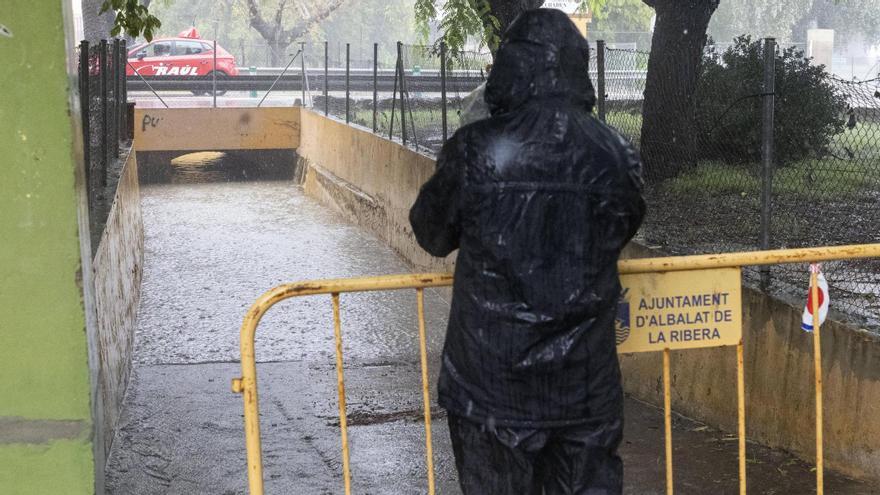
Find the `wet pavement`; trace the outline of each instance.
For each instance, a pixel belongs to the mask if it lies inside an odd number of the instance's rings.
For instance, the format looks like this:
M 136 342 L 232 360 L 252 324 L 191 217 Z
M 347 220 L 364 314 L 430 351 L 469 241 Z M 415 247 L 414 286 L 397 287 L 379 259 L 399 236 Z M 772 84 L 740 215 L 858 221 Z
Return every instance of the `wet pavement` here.
M 238 328 L 248 306 L 259 294 L 277 284 L 291 281 L 407 272 L 411 269 L 376 237 L 303 195 L 299 187 L 286 180 L 223 181 L 218 176 L 199 176 L 196 164 L 182 162 L 173 170 L 179 180 L 142 186 L 146 247 L 143 288 L 132 378 L 121 423 L 107 467 L 108 494 L 241 494 L 247 492 L 241 396 L 230 392 L 230 379 L 239 375 Z M 425 494 L 425 468 L 414 292 L 342 295 L 342 313 L 354 494 Z M 279 303 L 261 322 L 257 338 L 266 494 L 342 494 L 342 488 L 330 296 L 313 296 Z M 736 442 L 729 436 L 683 418 L 676 418 L 676 486 L 679 494 L 737 493 Z M 657 494 L 665 492 L 661 413 L 652 407 L 628 398 L 624 453 L 627 494 Z M 810 493 L 814 477 L 809 466 L 783 453 L 749 445 L 750 494 Z M 433 429 L 439 494 L 459 494 L 443 411 L 435 410 Z M 425 292 L 433 386 L 448 308 L 448 291 L 430 289 Z M 828 494 L 870 494 L 880 490 L 835 475 L 825 477 Z

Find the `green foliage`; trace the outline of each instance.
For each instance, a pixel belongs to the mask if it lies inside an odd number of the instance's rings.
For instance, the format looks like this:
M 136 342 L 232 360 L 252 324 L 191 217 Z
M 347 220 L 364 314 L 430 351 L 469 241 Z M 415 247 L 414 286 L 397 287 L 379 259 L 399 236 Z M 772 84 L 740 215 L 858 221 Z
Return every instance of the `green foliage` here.
M 621 32 L 625 33 L 646 32 L 650 30 L 651 22 L 654 12 L 652 8 L 647 6 L 642 0 L 604 0 L 598 8 L 591 7 L 593 18 L 589 31 L 605 33 Z M 609 38 L 605 41 L 615 41 Z
M 482 46 L 488 47 L 494 52 L 500 42 L 502 26 L 498 19 L 492 12 L 492 4 L 503 4 L 506 0 L 445 0 L 441 9 L 437 4 L 442 0 L 416 0 L 414 7 L 417 30 L 421 37 L 423 43 L 429 43 L 430 23 L 438 20 L 442 35 L 451 53 L 458 53 L 463 51 L 469 40 L 474 39 Z M 588 10 L 593 12 L 594 18 L 601 13 L 608 0 L 580 0 L 578 9 L 580 13 Z
M 481 46 L 496 47 L 500 37 L 500 25 L 497 19 L 491 13 L 491 6 L 487 0 L 446 0 L 441 10 L 437 7 L 438 0 L 417 0 L 414 7 L 417 30 L 423 38 L 423 42 L 428 43 L 431 21 L 439 20 L 439 26 L 450 52 L 455 53 L 463 51 L 468 42 L 472 38 L 479 40 Z
M 696 115 L 701 158 L 741 162 L 757 162 L 761 155 L 761 135 L 763 79 L 763 50 L 762 41 L 743 36 L 736 39 L 734 44 L 722 53 L 710 49 L 704 60 L 696 94 Z M 835 136 L 844 130 L 844 116 L 847 109 L 846 99 L 832 84 L 823 66 L 814 66 L 794 47 L 776 52 L 776 83 L 774 142 L 776 164 L 784 165 L 813 156 L 825 156 Z
M 149 13 L 148 8 L 137 1 L 139 0 L 106 0 L 102 5 L 100 12 L 102 14 L 112 10 L 115 14 L 114 25 L 110 34 L 113 36 L 117 36 L 124 32 L 130 37 L 135 38 L 142 35 L 148 41 L 152 40 L 154 32 L 162 26 L 161 21 L 156 17 Z
M 430 31 L 429 22 L 438 16 L 437 6 L 433 0 L 416 0 L 414 8 L 416 24 L 416 28 L 420 38 L 425 42 L 429 41 Z

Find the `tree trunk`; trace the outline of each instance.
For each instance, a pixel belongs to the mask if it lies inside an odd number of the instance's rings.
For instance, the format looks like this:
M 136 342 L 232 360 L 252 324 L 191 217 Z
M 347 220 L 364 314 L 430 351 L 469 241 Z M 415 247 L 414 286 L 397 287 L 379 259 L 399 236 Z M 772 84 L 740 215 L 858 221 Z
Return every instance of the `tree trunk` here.
M 289 44 L 277 39 L 272 40 L 268 40 L 268 44 L 270 52 L 271 67 L 284 67 L 290 60 L 286 53 Z
M 647 180 L 654 182 L 673 177 L 696 163 L 695 101 L 694 96 L 704 49 L 707 40 L 706 31 L 711 17 L 718 5 L 718 0 L 642 0 L 656 11 L 656 20 L 648 66 L 644 97 L 643 120 L 640 145 Z
M 114 25 L 115 16 L 113 12 L 109 11 L 102 14 L 98 14 L 103 4 L 104 0 L 82 0 L 82 8 L 84 35 L 85 39 L 92 43 L 96 43 L 103 39 L 111 39 L 110 32 Z

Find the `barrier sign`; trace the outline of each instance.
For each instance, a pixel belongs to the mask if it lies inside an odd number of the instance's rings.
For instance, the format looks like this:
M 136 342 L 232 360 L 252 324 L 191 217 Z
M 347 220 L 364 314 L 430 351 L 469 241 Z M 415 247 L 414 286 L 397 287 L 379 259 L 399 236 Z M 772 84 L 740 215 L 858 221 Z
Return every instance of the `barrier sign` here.
M 623 291 L 615 324 L 617 335 L 618 353 L 643 352 L 738 345 L 742 339 L 741 273 L 739 268 L 712 269 L 626 275 L 620 277 Z

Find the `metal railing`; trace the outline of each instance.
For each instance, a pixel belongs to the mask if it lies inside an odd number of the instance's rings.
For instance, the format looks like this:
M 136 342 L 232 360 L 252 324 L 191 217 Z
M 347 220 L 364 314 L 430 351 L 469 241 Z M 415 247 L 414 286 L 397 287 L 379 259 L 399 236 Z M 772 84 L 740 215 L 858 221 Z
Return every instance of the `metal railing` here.
M 391 290 L 413 289 L 417 291 L 418 307 L 419 335 L 426 442 L 429 494 L 434 494 L 434 479 L 427 355 L 423 292 L 425 288 L 451 285 L 453 276 L 446 274 L 417 274 L 413 275 L 395 275 L 379 277 L 310 281 L 279 286 L 260 297 L 251 307 L 241 328 L 241 354 L 242 376 L 233 380 L 232 387 L 233 391 L 244 395 L 249 488 L 251 494 L 263 494 L 263 486 L 256 367 L 254 341 L 257 327 L 263 315 L 275 304 L 285 299 L 310 295 L 330 294 L 332 299 L 342 450 L 344 486 L 346 495 L 351 494 L 351 482 L 342 347 L 341 323 L 339 309 L 339 293 Z
M 93 44 L 83 40 L 78 46 L 78 79 L 86 186 L 93 238 L 102 231 L 108 210 L 106 202 L 112 202 L 119 170 L 117 161 L 120 157 L 120 149 L 132 138 L 128 112 L 126 75 L 127 55 L 126 40 L 112 39 Z M 97 243 L 93 243 L 93 249 L 97 249 Z
M 428 493 L 434 494 L 434 479 L 426 337 L 423 292 L 425 288 L 449 286 L 453 281 L 452 275 L 432 273 L 397 275 L 348 279 L 318 280 L 281 285 L 263 294 L 249 309 L 240 330 L 241 365 L 242 375 L 232 381 L 232 392 L 243 394 L 245 433 L 247 449 L 247 469 L 250 493 L 256 495 L 264 494 L 255 348 L 256 331 L 261 319 L 270 308 L 281 301 L 300 296 L 330 294 L 332 303 L 336 357 L 337 387 L 343 463 L 343 479 L 345 495 L 351 495 L 351 482 L 339 297 L 340 293 L 410 289 L 417 290 L 418 317 L 424 417 L 425 421 Z M 826 261 L 880 258 L 880 244 L 825 247 L 622 260 L 617 266 L 622 276 L 638 274 L 661 274 L 713 269 L 797 263 L 814 263 Z M 814 374 L 816 420 L 816 474 L 817 494 L 824 493 L 823 421 L 821 350 L 821 330 L 818 307 L 819 302 L 817 274 L 813 271 L 810 284 L 813 320 Z M 737 347 L 737 397 L 740 494 L 746 494 L 746 439 L 743 343 L 740 337 Z M 663 354 L 665 453 L 667 494 L 673 494 L 673 476 L 670 365 L 670 347 L 664 347 Z

